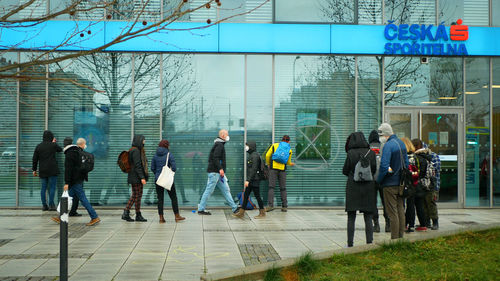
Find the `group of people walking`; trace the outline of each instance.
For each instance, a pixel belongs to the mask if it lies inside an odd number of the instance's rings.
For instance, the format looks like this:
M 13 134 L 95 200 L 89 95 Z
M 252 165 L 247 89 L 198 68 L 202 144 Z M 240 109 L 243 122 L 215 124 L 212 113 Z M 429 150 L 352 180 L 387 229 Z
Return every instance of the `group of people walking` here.
M 390 124 L 384 123 L 377 129 L 370 132 L 368 142 L 362 132 L 354 132 L 348 136 L 345 146 L 347 155 L 343 168 L 343 174 L 347 176 L 345 210 L 348 216 L 347 229 L 347 247 L 353 247 L 356 212 L 362 212 L 365 223 L 366 243 L 373 243 L 373 232 L 380 232 L 380 226 L 377 205 L 377 194 L 382 199 L 385 232 L 391 232 L 391 238 L 402 238 L 404 232 L 423 231 L 429 228 L 435 230 L 439 228 L 437 207 L 436 203 L 440 184 L 439 175 L 440 165 L 439 156 L 433 152 L 419 139 L 398 138 L 393 132 Z M 260 155 L 255 141 L 248 141 L 245 145 L 247 156 L 247 171 L 243 197 L 239 206 L 235 203 L 228 184 L 225 145 L 230 139 L 228 130 L 220 130 L 210 151 L 207 170 L 208 176 L 207 183 L 198 205 L 197 214 L 202 215 L 212 215 L 207 209 L 207 202 L 217 186 L 233 212 L 233 216 L 242 218 L 247 208 L 250 195 L 252 191 L 257 200 L 259 211 L 258 219 L 265 218 L 267 212 L 274 211 L 274 190 L 279 183 L 281 197 L 281 212 L 287 212 L 286 167 L 293 166 L 289 135 L 284 135 L 280 142 L 274 143 L 267 148 L 264 159 Z M 43 210 L 55 210 L 54 197 L 58 171 L 55 154 L 64 150 L 65 157 L 64 190 L 68 190 L 73 202 L 69 216 L 81 216 L 77 213 L 78 201 L 85 207 L 91 219 L 87 225 L 93 225 L 101 221 L 86 197 L 83 187 L 83 182 L 88 180 L 88 171 L 81 168 L 85 158 L 83 151 L 86 147 L 86 140 L 80 137 L 74 145 L 71 138 L 64 139 L 64 149 L 58 146 L 53 134 L 49 131 L 44 131 L 43 142 L 36 147 L 33 157 L 33 174 L 41 178 L 42 186 L 41 195 Z M 146 138 L 142 135 L 135 135 L 131 147 L 126 153 L 127 174 L 127 182 L 131 185 L 132 193 L 123 211 L 121 218 L 126 221 L 147 222 L 141 212 L 141 202 L 144 186 L 150 178 L 145 150 Z M 166 165 L 175 173 L 177 169 L 175 158 L 169 150 L 170 144 L 168 140 L 161 140 L 150 164 L 156 183 Z M 164 195 L 166 191 L 171 200 L 175 223 L 186 219 L 179 212 L 175 183 L 168 189 L 156 184 L 158 207 L 159 223 L 165 223 L 164 212 Z M 402 182 L 403 168 L 411 170 L 414 192 L 408 198 L 403 197 Z M 260 183 L 263 179 L 269 182 L 268 200 L 266 208 L 260 194 Z M 45 194 L 48 187 L 50 194 L 48 204 Z M 135 205 L 135 218 L 131 216 L 130 211 Z M 421 224 L 415 228 L 415 216 Z M 60 222 L 59 218 L 53 217 L 53 221 Z
M 424 231 L 430 228 L 434 230 L 439 229 L 437 206 L 439 187 L 439 175 L 440 165 L 439 156 L 433 152 L 419 139 L 398 138 L 393 132 L 392 127 L 387 123 L 383 123 L 378 129 L 371 131 L 368 142 L 362 132 L 356 132 L 349 135 L 345 147 L 347 155 L 343 169 L 343 174 L 347 176 L 346 191 L 346 205 L 345 209 L 348 215 L 347 232 L 347 247 L 353 247 L 356 212 L 362 212 L 364 217 L 366 240 L 368 244 L 373 242 L 373 232 L 380 232 L 380 228 L 377 204 L 377 194 L 379 194 L 382 201 L 386 232 L 391 232 L 391 239 L 403 238 L 404 232 Z M 404 169 L 408 169 L 411 173 L 412 180 L 410 188 L 413 192 L 405 193 L 402 180 Z M 415 230 L 415 208 L 420 225 Z

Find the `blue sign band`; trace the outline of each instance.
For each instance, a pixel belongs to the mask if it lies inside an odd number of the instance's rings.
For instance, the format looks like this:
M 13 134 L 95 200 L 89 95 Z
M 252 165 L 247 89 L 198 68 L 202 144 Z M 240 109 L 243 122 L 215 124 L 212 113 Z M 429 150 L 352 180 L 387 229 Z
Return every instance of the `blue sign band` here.
M 172 23 L 164 30 L 155 30 L 149 34 L 112 45 L 104 51 L 149 52 L 212 53 L 261 53 L 284 54 L 327 54 L 350 55 L 420 55 L 487 56 L 500 56 L 500 27 L 469 27 L 469 38 L 465 41 L 451 41 L 448 37 L 450 27 L 434 26 L 401 25 L 397 28 L 378 25 L 288 24 L 224 23 L 208 27 L 205 23 L 187 23 Z M 50 21 L 30 27 L 0 23 L 0 50 L 49 50 L 59 46 L 58 51 L 74 51 L 87 50 L 111 43 L 128 29 L 135 31 L 145 27 L 140 23 L 112 21 L 108 22 L 74 21 Z M 72 36 L 66 44 L 60 45 Z

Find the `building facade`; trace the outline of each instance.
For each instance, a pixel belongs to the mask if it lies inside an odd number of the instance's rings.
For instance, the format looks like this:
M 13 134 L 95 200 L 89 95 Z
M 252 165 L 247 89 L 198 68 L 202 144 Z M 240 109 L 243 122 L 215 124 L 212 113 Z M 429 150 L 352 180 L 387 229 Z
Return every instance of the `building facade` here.
M 118 153 L 129 148 L 133 134 L 145 134 L 147 157 L 151 159 L 161 138 L 168 139 L 177 162 L 176 185 L 181 206 L 196 206 L 205 186 L 208 154 L 219 129 L 228 129 L 232 140 L 226 144 L 228 176 L 233 195 L 242 190 L 245 172 L 245 140 L 255 140 L 261 154 L 274 141 L 279 141 L 282 135 L 290 135 L 296 166 L 288 170 L 287 185 L 289 206 L 344 206 L 346 177 L 341 174 L 346 155 L 344 142 L 351 132 L 362 131 L 366 136 L 382 122 L 389 122 L 399 137 L 421 138 L 442 160 L 440 205 L 450 207 L 500 207 L 500 0 L 428 0 L 422 1 L 374 0 L 320 0 L 308 1 L 274 0 L 238 0 L 188 14 L 172 25 L 173 30 L 135 39 L 113 46 L 104 52 L 28 69 L 26 76 L 46 76 L 48 80 L 25 79 L 18 80 L 0 79 L 0 154 L 0 206 L 40 206 L 40 181 L 31 174 L 32 154 L 45 129 L 52 130 L 61 145 L 64 137 L 86 137 L 89 151 L 96 155 L 95 168 L 84 187 L 92 204 L 111 206 L 124 204 L 130 195 L 125 176 L 116 165 Z M 1 38 L 0 66 L 31 60 L 55 39 L 47 34 L 93 21 L 90 45 L 101 36 L 103 40 L 127 26 L 137 15 L 138 0 L 122 2 L 117 11 L 95 10 L 91 13 L 63 16 L 48 22 L 38 36 L 18 46 L 13 31 L 5 27 Z M 167 16 L 173 1 L 151 1 L 140 17 L 149 23 Z M 39 0 L 26 15 L 43 14 L 65 2 L 57 0 Z M 82 42 L 45 55 L 50 58 L 85 48 Z M 155 201 L 154 183 L 150 181 L 145 188 L 143 199 L 145 204 Z M 208 20 L 226 19 L 224 23 L 197 29 Z M 224 198 L 216 193 L 209 205 L 222 205 Z M 5 11 L 12 3 L 1 1 L 0 11 Z M 267 198 L 267 183 L 262 183 L 262 195 Z M 192 8 L 206 1 L 187 1 Z M 57 157 L 62 172 L 64 158 L 62 154 Z M 63 185 L 62 173 L 58 182 L 59 195 Z

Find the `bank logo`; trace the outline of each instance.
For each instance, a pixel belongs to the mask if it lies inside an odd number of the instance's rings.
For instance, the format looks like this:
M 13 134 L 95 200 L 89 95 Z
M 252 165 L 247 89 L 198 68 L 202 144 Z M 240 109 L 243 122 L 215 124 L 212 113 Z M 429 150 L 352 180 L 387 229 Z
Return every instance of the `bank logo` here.
M 450 39 L 454 41 L 464 41 L 468 40 L 469 34 L 467 25 L 462 25 L 462 19 L 458 19 L 456 25 L 452 25 L 450 28 Z
M 462 25 L 463 22 L 460 18 L 455 25 L 450 26 L 448 36 L 448 31 L 442 22 L 439 26 L 420 24 L 411 24 L 413 25 L 403 24 L 397 25 L 393 23 L 395 21 L 389 21 L 384 30 L 384 37 L 390 41 L 396 41 L 386 43 L 384 47 L 384 54 L 389 55 L 420 55 L 459 56 L 468 55 L 467 49 L 464 41 L 469 39 L 468 25 Z

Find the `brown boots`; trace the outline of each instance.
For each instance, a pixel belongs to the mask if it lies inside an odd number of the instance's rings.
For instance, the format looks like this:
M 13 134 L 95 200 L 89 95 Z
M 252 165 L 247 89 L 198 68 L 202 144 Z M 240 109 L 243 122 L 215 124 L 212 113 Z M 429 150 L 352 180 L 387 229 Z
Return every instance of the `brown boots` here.
M 166 222 L 163 215 L 159 215 L 159 223 L 161 224 Z
M 180 216 L 179 214 L 175 214 L 175 222 L 179 222 L 180 221 L 185 220 L 185 217 Z M 164 218 L 164 215 L 159 215 L 159 223 L 161 224 L 166 222 Z
M 259 209 L 259 216 L 258 214 L 255 218 L 254 216 L 255 219 L 260 219 L 265 218 L 266 214 L 266 213 L 265 209 Z
M 185 217 L 180 216 L 179 214 L 175 214 L 175 222 L 179 222 L 180 221 L 185 220 Z
M 239 208 L 237 212 L 232 214 L 234 215 L 232 216 L 239 218 L 243 218 L 244 214 L 245 214 L 245 210 L 243 208 Z

